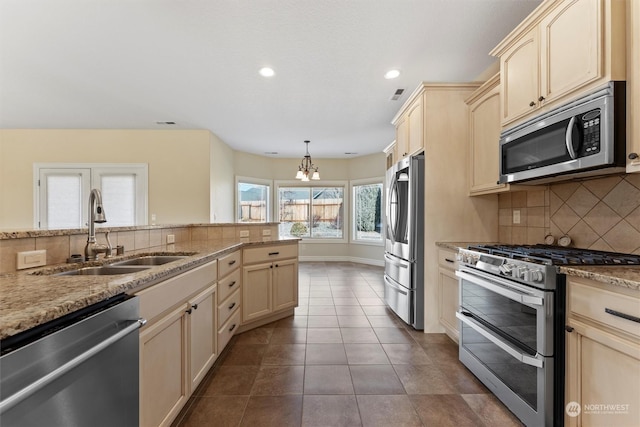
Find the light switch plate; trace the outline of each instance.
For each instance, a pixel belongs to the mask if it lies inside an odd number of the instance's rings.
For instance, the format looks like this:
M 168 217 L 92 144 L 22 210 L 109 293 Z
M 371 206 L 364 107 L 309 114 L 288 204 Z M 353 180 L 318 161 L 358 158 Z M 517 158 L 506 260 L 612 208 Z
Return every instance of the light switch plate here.
M 520 224 L 521 220 L 521 214 L 520 210 L 514 210 L 513 213 L 513 224 Z
M 166 236 L 166 243 L 169 244 L 175 243 L 175 236 L 174 234 L 170 234 Z
M 266 229 L 262 231 L 262 235 L 265 236 L 270 236 L 271 234 L 271 230 L 267 229 Z
M 46 250 L 36 250 L 32 251 L 18 252 L 17 254 L 17 270 L 41 266 L 46 265 Z
M 241 238 L 244 237 L 249 237 L 249 231 L 247 230 L 241 230 L 240 232 L 240 236 Z

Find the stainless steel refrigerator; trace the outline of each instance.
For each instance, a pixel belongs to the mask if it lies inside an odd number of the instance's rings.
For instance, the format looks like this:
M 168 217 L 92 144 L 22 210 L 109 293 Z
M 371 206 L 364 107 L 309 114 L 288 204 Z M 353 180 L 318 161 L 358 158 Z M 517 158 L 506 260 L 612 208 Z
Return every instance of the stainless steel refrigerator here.
M 403 159 L 389 169 L 386 174 L 386 207 L 384 296 L 386 304 L 403 320 L 416 329 L 424 330 L 424 154 Z

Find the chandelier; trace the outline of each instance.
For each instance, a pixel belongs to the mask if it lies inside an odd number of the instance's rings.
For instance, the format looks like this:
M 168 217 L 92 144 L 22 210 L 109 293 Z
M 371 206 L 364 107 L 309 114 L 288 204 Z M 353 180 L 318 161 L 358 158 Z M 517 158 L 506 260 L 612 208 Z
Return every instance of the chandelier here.
M 318 169 L 313 163 L 310 155 L 308 149 L 309 140 L 305 140 L 304 142 L 306 145 L 306 153 L 302 160 L 297 172 L 295 178 L 304 181 L 309 181 L 309 174 L 312 173 L 311 178 L 313 180 L 320 180 Z

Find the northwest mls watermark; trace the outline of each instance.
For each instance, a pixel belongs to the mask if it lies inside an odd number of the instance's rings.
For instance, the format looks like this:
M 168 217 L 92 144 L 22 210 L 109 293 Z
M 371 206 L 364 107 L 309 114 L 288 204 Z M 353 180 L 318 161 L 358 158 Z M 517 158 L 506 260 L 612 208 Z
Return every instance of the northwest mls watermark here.
M 576 417 L 581 413 L 587 415 L 625 415 L 629 414 L 630 404 L 606 403 L 608 404 L 593 403 L 580 405 L 578 402 L 572 401 L 567 404 L 565 410 L 568 416 L 572 417 Z

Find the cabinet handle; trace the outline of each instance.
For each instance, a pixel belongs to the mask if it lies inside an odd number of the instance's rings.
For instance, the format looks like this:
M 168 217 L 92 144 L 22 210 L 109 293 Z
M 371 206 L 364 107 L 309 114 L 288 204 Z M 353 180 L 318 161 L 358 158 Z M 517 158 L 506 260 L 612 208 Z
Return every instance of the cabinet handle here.
M 633 316 L 628 314 L 607 308 L 605 308 L 605 312 L 614 316 L 618 317 L 638 323 L 640 323 L 640 317 Z
M 529 105 L 530 107 L 534 107 L 536 105 L 534 101 L 531 101 Z
M 198 309 L 198 304 L 193 304 L 192 307 L 195 311 L 196 310 Z
M 236 303 L 237 302 L 233 302 L 228 308 L 230 311 L 234 306 L 235 308 Z
M 574 328 L 570 326 L 566 325 L 565 327 L 565 331 L 570 333 L 574 331 Z
M 233 324 L 229 330 L 229 332 L 233 331 L 235 329 L 236 325 L 237 324 Z
M 449 263 L 454 263 L 454 260 L 448 259 L 450 258 L 445 258 L 445 261 Z
M 185 313 L 191 314 L 192 313 L 192 309 L 190 308 L 184 312 L 187 312 Z
M 538 101 L 539 101 L 541 102 L 545 100 L 545 97 L 543 96 L 539 96 Z
M 236 281 L 231 282 L 228 286 L 229 288 L 233 287 L 236 283 Z
M 279 252 L 272 252 L 268 253 L 269 256 L 278 255 L 279 255 Z
M 628 157 L 630 160 L 634 160 L 638 158 L 640 156 L 637 153 L 633 152 L 628 155 Z
M 230 266 L 235 264 L 236 262 L 236 260 L 233 260 L 229 262 L 228 265 Z
M 270 268 L 273 269 L 273 265 L 270 265 Z
M 278 266 L 278 264 L 275 264 L 276 269 Z

